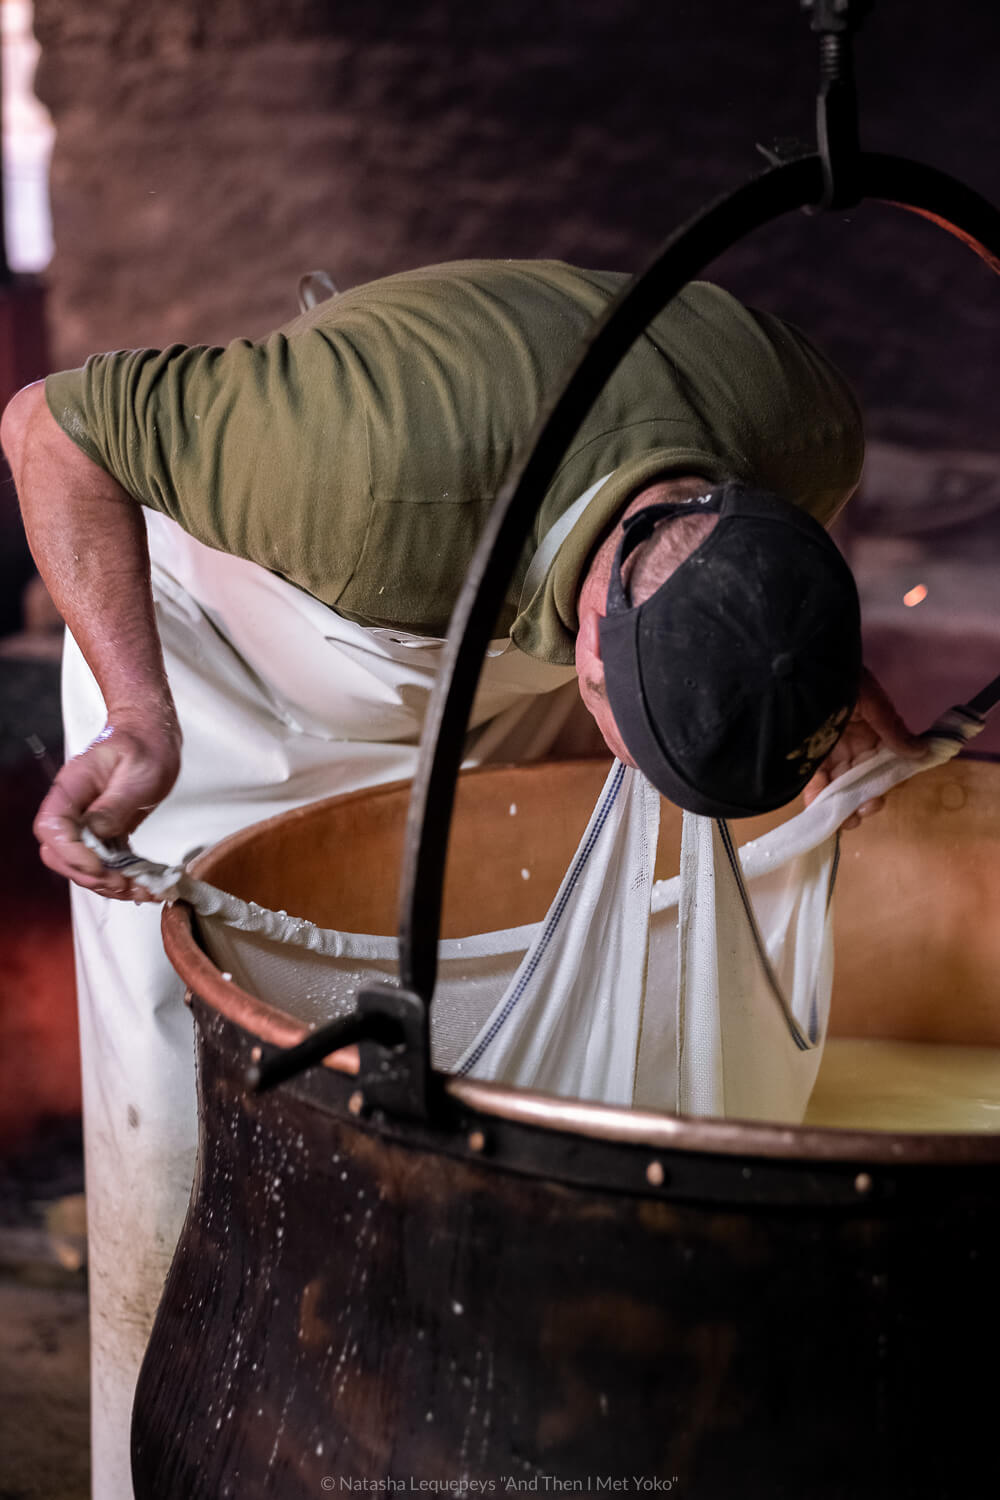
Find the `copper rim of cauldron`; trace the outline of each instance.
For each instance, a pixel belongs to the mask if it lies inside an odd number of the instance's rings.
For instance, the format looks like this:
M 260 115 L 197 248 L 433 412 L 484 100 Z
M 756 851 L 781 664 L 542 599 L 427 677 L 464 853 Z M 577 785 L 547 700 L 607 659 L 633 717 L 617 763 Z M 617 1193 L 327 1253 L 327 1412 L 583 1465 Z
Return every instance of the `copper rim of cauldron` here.
M 467 1110 L 521 1125 L 615 1144 L 679 1152 L 792 1160 L 940 1166 L 1000 1163 L 1000 1133 L 947 1133 L 871 1131 L 802 1127 L 746 1121 L 668 1115 L 580 1101 L 478 1080 L 453 1078 L 446 1083 L 446 1091 Z M 257 998 L 223 976 L 196 941 L 191 907 L 181 903 L 163 909 L 162 930 L 166 954 L 190 991 L 232 1023 L 270 1046 L 289 1047 L 303 1040 L 309 1029 L 281 1010 Z M 356 1075 L 359 1070 L 359 1052 L 352 1046 L 331 1054 L 322 1065 L 339 1074 Z

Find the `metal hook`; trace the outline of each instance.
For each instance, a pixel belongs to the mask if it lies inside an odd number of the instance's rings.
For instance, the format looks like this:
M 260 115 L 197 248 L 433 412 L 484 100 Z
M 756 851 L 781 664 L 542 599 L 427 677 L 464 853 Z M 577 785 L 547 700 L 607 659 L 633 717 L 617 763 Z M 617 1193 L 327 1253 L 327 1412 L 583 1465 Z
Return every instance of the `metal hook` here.
M 823 172 L 823 194 L 816 208 L 826 210 L 854 207 L 862 197 L 858 170 L 860 155 L 857 102 L 853 54 L 853 37 L 867 12 L 872 8 L 873 0 L 800 0 L 802 8 L 810 14 L 810 28 L 818 34 L 820 43 L 820 79 L 816 115 L 817 144 Z

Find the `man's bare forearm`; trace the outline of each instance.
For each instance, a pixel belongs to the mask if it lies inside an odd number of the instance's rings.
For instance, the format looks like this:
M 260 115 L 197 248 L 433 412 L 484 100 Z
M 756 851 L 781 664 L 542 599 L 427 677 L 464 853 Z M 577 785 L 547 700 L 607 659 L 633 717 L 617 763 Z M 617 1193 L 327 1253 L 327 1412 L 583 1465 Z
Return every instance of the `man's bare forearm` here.
M 140 505 L 66 436 L 48 410 L 40 383 L 22 390 L 5 412 L 0 434 L 14 476 L 29 544 L 40 572 L 60 613 L 68 624 L 102 690 L 109 716 L 136 711 L 161 713 L 167 723 L 173 723 L 173 705 L 164 670 L 151 597 L 146 536 Z
M 129 833 L 171 789 L 180 765 L 180 735 L 155 621 L 145 529 L 140 504 L 66 436 L 48 410 L 41 384 L 25 388 L 9 403 L 0 426 L 0 437 L 14 476 L 29 544 L 40 572 L 99 684 L 108 713 L 108 724 L 92 745 L 62 768 L 34 823 L 43 861 L 52 869 L 103 895 L 121 897 L 137 895 L 130 882 L 107 871 L 80 839 L 85 825 L 104 838 Z

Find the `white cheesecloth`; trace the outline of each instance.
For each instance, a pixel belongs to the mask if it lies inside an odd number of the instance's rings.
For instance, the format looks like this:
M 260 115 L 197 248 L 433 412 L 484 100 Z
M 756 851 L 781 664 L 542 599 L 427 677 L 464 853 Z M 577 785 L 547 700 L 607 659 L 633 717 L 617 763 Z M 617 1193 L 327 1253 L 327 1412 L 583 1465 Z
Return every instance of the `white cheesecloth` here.
M 653 885 L 661 799 L 641 774 L 615 761 L 574 858 L 545 919 L 540 923 L 442 942 L 432 1013 L 433 1062 L 444 1070 L 597 1102 L 694 1114 L 800 1123 L 822 1058 L 833 979 L 832 907 L 841 825 L 858 807 L 918 772 L 947 761 L 983 726 L 979 718 L 952 709 L 926 733 L 927 755 L 918 761 L 884 749 L 829 785 L 808 809 L 737 851 L 727 822 L 684 814 L 680 875 Z M 303 1018 L 325 1020 L 350 1011 L 362 983 L 396 975 L 396 939 L 330 930 L 238 900 L 184 874 L 131 856 L 117 863 L 156 894 L 188 901 L 199 914 L 202 935 L 211 956 L 245 988 Z

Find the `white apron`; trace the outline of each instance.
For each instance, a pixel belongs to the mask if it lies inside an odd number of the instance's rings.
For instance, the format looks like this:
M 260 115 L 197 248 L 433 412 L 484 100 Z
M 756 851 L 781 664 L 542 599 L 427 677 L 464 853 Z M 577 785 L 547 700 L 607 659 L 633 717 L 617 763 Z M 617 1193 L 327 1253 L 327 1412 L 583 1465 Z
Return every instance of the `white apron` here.
M 251 823 L 322 797 L 413 775 L 420 730 L 444 642 L 356 626 L 257 565 L 207 549 L 161 515 L 147 513 L 154 595 L 167 668 L 184 736 L 182 771 L 174 790 L 140 827 L 136 841 L 143 855 L 170 863 Z M 193 1031 L 181 984 L 161 949 L 159 908 L 107 900 L 72 887 L 82 1060 L 91 1292 L 93 1494 L 101 1500 L 132 1500 L 128 1434 L 135 1381 L 189 1198 L 197 1143 Z M 483 667 L 464 762 L 531 760 L 545 753 L 581 707 L 573 667 L 556 667 L 530 659 L 506 643 L 496 643 Z M 67 637 L 63 681 L 67 756 L 84 750 L 105 723 L 104 701 L 74 641 Z M 543 545 L 525 587 L 533 586 L 596 485 Z

